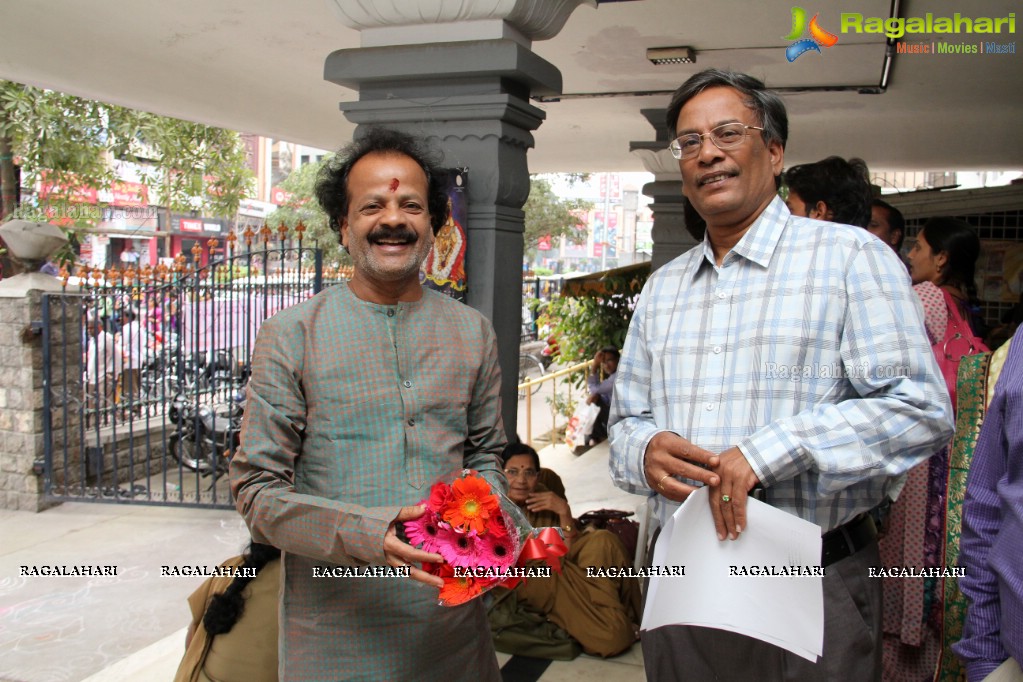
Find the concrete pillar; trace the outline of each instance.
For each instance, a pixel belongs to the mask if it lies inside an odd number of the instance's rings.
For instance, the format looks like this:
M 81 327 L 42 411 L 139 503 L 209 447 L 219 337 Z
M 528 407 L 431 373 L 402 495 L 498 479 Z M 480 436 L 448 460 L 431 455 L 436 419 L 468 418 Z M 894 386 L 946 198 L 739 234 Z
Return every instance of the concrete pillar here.
M 653 217 L 652 236 L 654 242 L 651 264 L 653 271 L 689 249 L 702 240 L 702 229 L 694 224 L 688 224 L 682 190 L 682 180 L 677 161 L 667 149 L 671 137 L 665 123 L 665 109 L 645 109 L 640 112 L 656 131 L 655 141 L 635 141 L 630 143 L 630 150 L 641 158 L 646 169 L 655 174 L 655 181 L 644 186 L 643 193 L 654 200 L 650 205 Z M 699 223 L 697 219 L 689 223 Z
M 325 80 L 359 91 L 359 101 L 340 103 L 347 119 L 361 126 L 385 126 L 426 138 L 444 152 L 444 166 L 468 169 L 468 211 L 466 263 L 467 302 L 492 320 L 497 334 L 503 379 L 503 420 L 510 438 L 516 433 L 518 356 L 521 325 L 523 204 L 530 190 L 526 151 L 535 144 L 531 132 L 539 127 L 546 114 L 529 103 L 529 96 L 561 94 L 561 72 L 531 51 L 531 40 L 555 36 L 580 0 L 514 0 L 497 9 L 479 2 L 427 0 L 428 11 L 419 3 L 410 17 L 399 16 L 401 9 L 391 6 L 369 17 L 358 2 L 333 0 L 343 23 L 362 32 L 362 48 L 335 51 L 325 60 Z
M 54 277 L 32 272 L 4 280 L 0 285 L 0 375 L 3 379 L 0 383 L 0 509 L 39 511 L 53 505 L 44 499 L 43 477 L 39 465 L 44 458 L 43 401 L 43 352 L 41 330 L 42 313 L 41 300 L 44 291 L 60 291 L 60 285 Z M 75 339 L 67 339 L 80 350 L 79 327 L 74 328 Z M 63 386 L 49 386 L 49 390 L 63 392 Z

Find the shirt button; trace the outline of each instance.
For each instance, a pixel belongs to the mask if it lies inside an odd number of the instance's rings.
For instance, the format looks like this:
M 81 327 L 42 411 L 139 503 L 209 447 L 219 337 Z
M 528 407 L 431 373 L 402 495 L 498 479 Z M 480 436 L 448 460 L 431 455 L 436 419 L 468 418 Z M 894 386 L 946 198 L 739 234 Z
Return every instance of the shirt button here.
M 395 313 L 396 312 L 392 309 L 388 309 L 387 314 L 389 317 L 393 317 Z
M 720 346 L 716 346 L 713 348 L 713 352 L 716 354 L 720 354 L 722 351 L 722 347 Z
M 707 403 L 705 409 L 708 411 L 712 411 L 714 408 L 714 404 L 712 403 Z
M 411 388 L 413 384 L 412 383 L 410 380 L 405 380 L 403 383 L 404 387 L 409 388 Z
M 406 423 L 410 426 L 415 426 L 415 419 L 409 419 Z

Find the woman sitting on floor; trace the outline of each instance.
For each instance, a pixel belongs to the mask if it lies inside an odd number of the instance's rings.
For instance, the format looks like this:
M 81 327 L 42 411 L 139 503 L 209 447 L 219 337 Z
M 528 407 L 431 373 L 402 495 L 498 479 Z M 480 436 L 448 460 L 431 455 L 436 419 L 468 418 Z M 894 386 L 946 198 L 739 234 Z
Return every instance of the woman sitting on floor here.
M 535 527 L 561 527 L 569 552 L 561 559 L 561 572 L 551 571 L 550 578 L 528 578 L 513 589 L 519 607 L 540 612 L 575 639 L 587 654 L 605 657 L 621 654 L 636 641 L 642 601 L 637 579 L 615 577 L 586 577 L 586 567 L 629 567 L 632 563 L 618 538 L 610 531 L 590 529 L 581 532 L 564 495 L 564 488 L 555 472 L 541 470 L 538 453 L 526 444 L 514 443 L 507 446 L 502 455 L 505 472 L 509 482 L 509 498 L 523 508 L 530 523 Z M 547 486 L 540 481 L 547 478 Z

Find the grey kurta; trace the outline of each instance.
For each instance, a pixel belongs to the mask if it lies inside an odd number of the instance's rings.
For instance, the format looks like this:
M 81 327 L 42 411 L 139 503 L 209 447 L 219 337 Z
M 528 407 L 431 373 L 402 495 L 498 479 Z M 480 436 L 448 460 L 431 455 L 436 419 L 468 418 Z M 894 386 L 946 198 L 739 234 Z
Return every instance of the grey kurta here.
M 450 478 L 463 467 L 477 469 L 505 489 L 498 454 L 506 443 L 500 416 L 500 379 L 494 332 L 488 320 L 469 307 L 427 290 L 420 301 L 389 306 L 368 303 L 355 297 L 347 285 L 337 285 L 265 322 L 255 347 L 241 446 L 231 466 L 232 488 L 255 539 L 285 550 L 280 659 L 282 680 L 499 680 L 499 674 L 483 607 L 479 600 L 454 608 L 437 606 L 437 590 L 406 578 L 313 578 L 313 567 L 344 565 L 385 565 L 382 543 L 385 530 L 402 506 L 420 502 L 438 478 Z

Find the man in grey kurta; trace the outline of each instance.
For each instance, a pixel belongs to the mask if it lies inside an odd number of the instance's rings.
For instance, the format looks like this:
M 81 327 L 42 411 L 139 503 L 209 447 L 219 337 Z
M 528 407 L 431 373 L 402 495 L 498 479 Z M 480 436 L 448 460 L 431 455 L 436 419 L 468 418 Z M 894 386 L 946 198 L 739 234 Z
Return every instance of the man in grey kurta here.
M 437 478 L 450 478 L 464 467 L 476 469 L 504 490 L 499 455 L 505 441 L 500 416 L 500 379 L 493 326 L 475 310 L 419 286 L 418 270 L 447 209 L 439 176 L 409 137 L 387 131 L 374 131 L 342 152 L 321 176 L 317 194 L 356 264 L 353 279 L 281 312 L 265 323 L 256 342 L 241 445 L 230 470 L 238 507 L 256 539 L 284 549 L 280 664 L 281 680 L 498 680 L 499 676 L 486 618 L 479 600 L 457 607 L 438 607 L 437 579 L 413 567 L 410 577 L 320 577 L 337 566 L 400 566 L 441 559 L 397 540 L 394 524 L 423 513 L 416 505 Z

